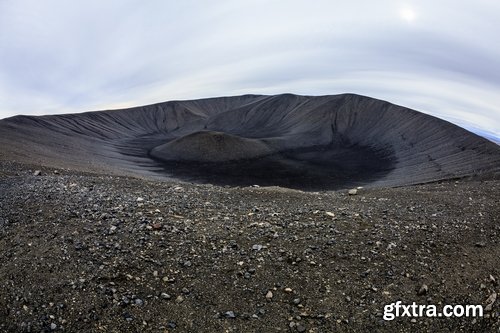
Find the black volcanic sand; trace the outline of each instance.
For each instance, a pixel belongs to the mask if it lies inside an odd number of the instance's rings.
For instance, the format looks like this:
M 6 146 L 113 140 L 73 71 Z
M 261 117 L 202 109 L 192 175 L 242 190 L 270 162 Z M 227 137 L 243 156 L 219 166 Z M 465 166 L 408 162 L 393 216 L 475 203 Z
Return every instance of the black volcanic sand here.
M 277 186 L 305 190 L 335 190 L 369 183 L 382 177 L 394 168 L 394 162 L 391 156 L 386 153 L 376 152 L 366 147 L 351 146 L 347 148 L 340 148 L 330 145 L 326 145 L 285 151 L 258 158 L 221 162 L 179 161 L 159 161 L 165 168 L 165 174 L 171 174 L 184 181 L 200 183 L 208 183 L 217 185 L 248 186 L 258 184 L 262 186 Z M 358 156 L 363 156 L 362 160 Z
M 154 179 L 179 179 L 191 182 L 238 186 L 253 185 L 274 185 L 306 190 L 334 190 L 360 186 L 370 187 L 410 185 L 483 173 L 500 173 L 500 146 L 443 120 L 406 108 L 368 97 L 350 94 L 326 96 L 302 96 L 284 94 L 271 96 L 249 95 L 186 101 L 173 101 L 129 109 L 38 117 L 20 116 L 0 120 L 0 159 L 54 167 L 126 176 L 136 176 Z
M 497 177 L 468 178 L 408 187 L 362 189 L 350 196 L 345 192 L 304 192 L 274 187 L 229 187 L 171 182 L 160 182 L 30 166 L 0 161 L 0 332 L 400 332 L 496 332 L 500 329 L 498 299 L 484 318 L 453 318 L 447 319 L 401 318 L 386 323 L 381 316 L 384 305 L 400 300 L 404 303 L 435 304 L 485 304 L 490 297 L 500 291 L 499 201 L 500 181 Z M 41 175 L 34 176 L 35 169 L 41 169 Z

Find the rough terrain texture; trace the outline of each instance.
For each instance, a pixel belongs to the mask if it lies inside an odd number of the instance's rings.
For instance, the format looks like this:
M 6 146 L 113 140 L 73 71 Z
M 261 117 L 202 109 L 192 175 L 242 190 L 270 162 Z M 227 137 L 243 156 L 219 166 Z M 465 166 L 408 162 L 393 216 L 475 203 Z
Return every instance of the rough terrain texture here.
M 34 174 L 37 167 L 1 161 L 0 176 L 0 332 L 339 332 L 499 332 L 498 300 L 483 318 L 398 318 L 392 321 L 382 320 L 383 306 L 401 299 L 406 304 L 487 304 L 487 300 L 500 291 L 499 201 L 500 181 L 494 178 L 466 179 L 408 187 L 360 189 L 354 196 L 343 192 L 305 192 L 276 188 L 251 187 L 233 188 L 173 182 L 160 182 L 44 168 Z
M 314 97 L 285 94 L 273 96 L 246 96 L 170 102 L 123 110 L 39 117 L 18 116 L 0 121 L 0 332 L 429 332 L 500 332 L 497 296 L 500 276 L 500 147 L 445 121 L 386 102 L 352 94 Z M 483 318 L 397 318 L 390 322 L 383 319 L 384 306 L 399 300 L 404 304 L 462 305 L 479 304 L 485 307 Z
M 83 171 L 103 171 L 107 174 L 142 176 L 153 178 L 175 178 L 202 183 L 247 186 L 255 184 L 284 186 L 298 189 L 321 190 L 343 189 L 355 186 L 398 186 L 447 179 L 486 172 L 500 172 L 500 146 L 443 120 L 406 108 L 368 97 L 350 94 L 326 96 L 301 96 L 284 94 L 271 96 L 251 95 L 184 101 L 175 101 L 122 110 L 36 117 L 19 116 L 0 120 L 0 158 L 62 168 L 67 167 Z

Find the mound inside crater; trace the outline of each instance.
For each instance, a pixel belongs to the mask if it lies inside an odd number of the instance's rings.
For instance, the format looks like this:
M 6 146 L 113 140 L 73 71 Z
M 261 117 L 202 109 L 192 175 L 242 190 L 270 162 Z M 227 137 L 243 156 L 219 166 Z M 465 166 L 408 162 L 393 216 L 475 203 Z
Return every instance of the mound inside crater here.
M 151 156 L 164 161 L 182 161 L 205 162 L 225 162 L 246 159 L 252 159 L 272 153 L 272 149 L 260 139 L 251 139 L 216 131 L 199 131 L 176 139 L 156 147 L 151 150 Z

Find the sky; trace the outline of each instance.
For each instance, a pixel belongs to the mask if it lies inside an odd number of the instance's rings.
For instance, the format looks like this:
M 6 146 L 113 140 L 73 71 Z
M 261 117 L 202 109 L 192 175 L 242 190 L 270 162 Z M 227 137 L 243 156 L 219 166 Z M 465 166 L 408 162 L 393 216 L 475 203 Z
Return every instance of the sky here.
M 21 114 L 39 115 L 122 108 L 172 100 L 251 94 L 291 93 L 309 95 L 355 93 L 382 99 L 436 116 L 500 141 L 500 45 L 497 41 L 500 30 L 500 0 L 412 0 L 345 1 L 327 0 L 186 0 L 180 1 L 96 0 L 0 0 L 0 118 Z

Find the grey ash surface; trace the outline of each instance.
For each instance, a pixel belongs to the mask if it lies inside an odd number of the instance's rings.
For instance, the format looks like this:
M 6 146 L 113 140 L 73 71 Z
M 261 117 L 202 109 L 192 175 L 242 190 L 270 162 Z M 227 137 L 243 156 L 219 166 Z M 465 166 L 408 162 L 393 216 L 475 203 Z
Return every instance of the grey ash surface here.
M 499 204 L 500 182 L 497 177 L 470 178 L 408 187 L 360 189 L 353 197 L 344 192 L 304 192 L 274 187 L 224 187 L 174 182 L 161 182 L 30 166 L 1 161 L 0 184 L 0 331 L 5 332 L 387 332 L 495 332 L 499 330 L 498 300 L 484 318 L 418 319 L 401 318 L 385 323 L 381 316 L 384 305 L 399 300 L 424 304 L 486 304 L 487 297 L 499 292 L 500 266 L 499 226 L 500 208 Z M 428 287 L 427 292 L 419 292 L 424 284 Z M 34 177 L 35 169 L 42 171 Z

